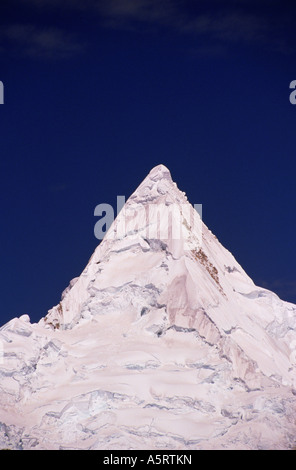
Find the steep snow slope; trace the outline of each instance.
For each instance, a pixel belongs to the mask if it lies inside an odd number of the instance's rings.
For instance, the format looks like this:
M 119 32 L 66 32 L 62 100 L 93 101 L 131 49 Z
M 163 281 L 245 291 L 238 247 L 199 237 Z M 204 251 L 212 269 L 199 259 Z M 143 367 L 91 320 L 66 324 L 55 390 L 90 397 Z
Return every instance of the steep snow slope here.
M 153 169 L 129 199 L 79 278 L 74 279 L 63 293 L 61 302 L 37 324 L 31 324 L 27 316 L 14 319 L 1 328 L 0 335 L 4 351 L 4 357 L 0 369 L 1 383 L 0 437 L 2 431 L 2 447 L 33 448 L 131 449 L 292 448 L 296 440 L 295 408 L 296 380 L 295 366 L 296 332 L 296 306 L 279 299 L 274 293 L 256 286 L 232 256 L 202 222 L 199 216 L 173 181 L 167 168 L 160 164 Z

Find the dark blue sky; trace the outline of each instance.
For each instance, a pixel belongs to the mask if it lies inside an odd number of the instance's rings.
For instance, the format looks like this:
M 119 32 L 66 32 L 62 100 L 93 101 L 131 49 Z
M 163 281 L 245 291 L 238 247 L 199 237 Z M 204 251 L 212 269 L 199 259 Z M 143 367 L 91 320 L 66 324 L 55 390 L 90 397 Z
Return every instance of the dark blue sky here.
M 296 78 L 295 29 L 295 9 L 292 2 L 269 0 L 223 2 L 216 0 L 184 1 L 170 0 L 2 0 L 0 8 L 0 79 L 4 84 L 5 105 L 0 105 L 1 243 L 1 297 L 0 324 L 26 313 L 36 322 L 54 305 L 59 302 L 61 293 L 72 278 L 81 273 L 98 242 L 94 236 L 94 207 L 103 202 L 115 205 L 117 195 L 129 196 L 154 165 L 162 163 L 168 167 L 179 187 L 186 192 L 191 203 L 203 203 L 203 220 L 221 242 L 230 250 L 255 282 L 274 291 L 284 299 L 296 303 L 295 208 L 296 195 L 295 174 L 296 166 L 295 149 L 296 107 L 289 102 L 289 83 Z

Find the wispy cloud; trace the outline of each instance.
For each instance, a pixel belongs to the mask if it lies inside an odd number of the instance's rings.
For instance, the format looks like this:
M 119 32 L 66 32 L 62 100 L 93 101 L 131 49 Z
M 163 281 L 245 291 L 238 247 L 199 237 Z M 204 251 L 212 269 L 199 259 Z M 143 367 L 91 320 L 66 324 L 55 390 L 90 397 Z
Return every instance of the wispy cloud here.
M 141 21 L 167 21 L 171 18 L 172 14 L 177 13 L 177 10 L 175 2 L 166 0 L 137 0 L 139 1 L 131 0 L 125 0 L 121 1 L 115 0 L 110 0 L 105 2 L 98 0 L 94 4 L 101 13 L 107 16 L 120 18 L 133 19 Z
M 194 36 L 206 52 L 205 45 L 209 45 L 211 53 L 236 44 L 257 45 L 284 52 L 289 50 L 286 43 L 286 26 L 291 23 L 289 10 L 283 9 L 282 3 L 277 0 L 240 0 L 233 1 L 207 0 L 184 1 L 176 0 L 29 0 L 9 0 L 13 3 L 20 3 L 24 6 L 35 10 L 44 15 L 50 10 L 70 13 L 76 15 L 83 13 L 86 18 L 90 16 L 101 26 L 118 29 L 137 29 L 143 31 L 165 27 L 176 33 Z M 84 48 L 66 32 L 55 28 L 40 31 L 37 27 L 29 32 L 27 26 L 23 26 L 23 40 L 27 53 L 34 55 L 45 53 L 49 55 L 56 50 L 57 56 L 70 56 Z
M 107 24 L 118 28 L 130 25 L 137 22 L 141 25 L 146 24 L 157 26 L 165 26 L 176 32 L 195 35 L 197 38 L 206 39 L 221 47 L 221 43 L 227 45 L 239 43 L 264 45 L 270 48 L 279 50 L 284 44 L 282 23 L 288 22 L 288 15 L 281 13 L 280 1 L 274 0 L 261 0 L 260 5 L 254 0 L 238 0 L 234 2 L 220 2 L 216 0 L 198 0 L 193 6 L 192 2 L 172 0 L 90 0 L 89 6 L 92 5 Z M 271 3 L 276 12 L 277 4 L 279 8 L 279 18 L 269 15 L 269 8 L 261 8 Z
M 20 4 L 27 5 L 34 5 L 34 6 L 43 8 L 44 7 L 54 7 L 59 6 L 59 8 L 63 8 L 67 9 L 71 8 L 87 8 L 95 3 L 96 3 L 97 0 L 11 0 L 9 1 L 19 2 Z
M 265 39 L 269 31 L 268 23 L 264 20 L 251 15 L 244 14 L 240 12 L 230 12 L 220 15 L 222 16 L 216 16 L 209 14 L 200 15 L 199 17 L 189 20 L 184 25 L 184 29 L 202 35 L 207 34 L 216 39 L 229 42 L 235 42 L 239 41 L 252 42 Z
M 56 27 L 42 27 L 31 24 L 27 24 L 16 23 L 1 28 L 0 38 L 1 42 L 6 44 L 6 49 L 9 49 L 15 52 L 20 52 L 26 56 L 49 59 L 50 58 L 54 59 L 67 58 L 77 54 L 83 50 L 84 46 L 80 43 L 70 34 Z

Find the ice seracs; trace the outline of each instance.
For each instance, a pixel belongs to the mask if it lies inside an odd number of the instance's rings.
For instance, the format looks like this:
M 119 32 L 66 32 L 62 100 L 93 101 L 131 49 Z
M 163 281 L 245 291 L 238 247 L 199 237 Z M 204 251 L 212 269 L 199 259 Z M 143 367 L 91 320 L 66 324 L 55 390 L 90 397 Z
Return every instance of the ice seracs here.
M 296 443 L 296 426 L 294 422 L 296 385 L 295 353 L 296 335 L 296 306 L 281 300 L 274 293 L 256 286 L 236 260 L 203 223 L 200 216 L 171 178 L 169 170 L 163 165 L 157 165 L 148 175 L 130 197 L 79 277 L 70 282 L 59 303 L 37 324 L 31 325 L 26 316 L 13 320 L 0 329 L 0 338 L 4 345 L 4 362 L 0 365 L 1 385 L 1 402 L 2 442 L 16 448 L 37 448 L 129 449 L 292 448 Z

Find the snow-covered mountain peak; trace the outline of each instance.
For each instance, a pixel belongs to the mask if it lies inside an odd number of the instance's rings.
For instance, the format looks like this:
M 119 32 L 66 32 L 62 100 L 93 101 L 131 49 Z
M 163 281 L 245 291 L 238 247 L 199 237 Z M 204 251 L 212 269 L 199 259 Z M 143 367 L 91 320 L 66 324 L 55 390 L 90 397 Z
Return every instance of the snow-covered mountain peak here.
M 150 180 L 152 182 L 158 183 L 167 181 L 168 182 L 173 183 L 173 182 L 170 171 L 167 167 L 162 164 L 160 164 L 151 169 L 151 170 L 147 176 L 146 179 Z M 143 182 L 144 183 L 145 179 Z
M 49 312 L 44 321 L 46 325 L 67 329 L 92 321 L 97 322 L 99 318 L 116 312 L 124 317 L 128 311 L 133 323 L 139 321 L 144 330 L 163 334 L 171 328 L 183 328 L 197 331 L 208 343 L 215 344 L 220 341 L 228 343 L 231 337 L 255 370 L 255 363 L 268 376 L 276 373 L 284 382 L 295 383 L 295 371 L 291 370 L 288 359 L 280 358 L 278 363 L 270 360 L 269 353 L 279 357 L 282 351 L 275 334 L 271 343 L 265 331 L 265 326 L 274 321 L 289 308 L 272 293 L 256 286 L 230 252 L 224 248 L 203 222 L 184 194 L 172 180 L 166 167 L 159 165 L 153 169 L 130 197 L 95 252 L 82 274 L 72 282 L 60 303 Z M 269 345 L 268 354 L 256 354 L 264 338 Z M 241 380 L 246 380 L 244 372 Z M 286 332 L 291 336 L 288 326 Z M 239 365 L 239 377 L 242 370 Z
M 128 207 L 136 203 L 145 206 L 149 204 L 166 204 L 167 206 L 171 204 L 187 203 L 187 199 L 185 193 L 179 190 L 175 182 L 173 182 L 170 171 L 164 165 L 160 164 L 152 169 L 130 197 L 127 203 L 127 207 Z
M 201 217 L 173 181 L 165 165 L 157 165 L 147 176 L 129 198 L 80 275 L 72 280 L 64 291 L 60 302 L 37 324 L 31 325 L 28 315 L 12 320 L 0 329 L 3 362 L 0 366 L 1 385 L 0 404 L 0 443 L 18 448 L 132 449 L 222 449 L 295 448 L 296 342 L 296 306 L 281 300 L 276 294 L 256 286 L 230 252 L 223 246 L 202 221 Z
M 177 260 L 183 258 L 185 254 L 196 257 L 202 241 L 202 222 L 200 216 L 188 201 L 185 193 L 179 190 L 176 184 L 172 179 L 169 171 L 163 164 L 154 167 L 130 197 L 109 229 L 105 237 L 95 251 L 85 269 L 79 277 L 72 280 L 69 286 L 64 292 L 60 304 L 49 311 L 44 322 L 49 325 L 68 327 L 75 324 L 77 320 L 86 317 L 85 307 L 93 296 L 93 286 L 98 285 L 104 285 L 117 279 L 120 270 L 122 286 L 130 277 L 133 271 L 135 276 L 139 269 L 146 272 L 145 277 L 154 276 L 154 264 L 163 261 L 161 272 L 167 277 L 165 269 L 167 258 Z M 130 262 L 136 252 L 135 265 Z M 141 266 L 140 259 L 141 255 L 145 260 Z M 108 281 L 104 280 L 109 270 Z M 109 278 L 112 269 L 113 279 Z M 117 268 L 120 263 L 121 269 Z M 112 262 L 116 264 L 115 269 Z
M 169 170 L 165 165 L 161 164 L 160 164 L 151 169 L 151 170 L 149 173 L 149 178 L 155 180 L 153 181 L 159 180 L 164 178 L 169 179 L 171 179 L 171 175 Z

